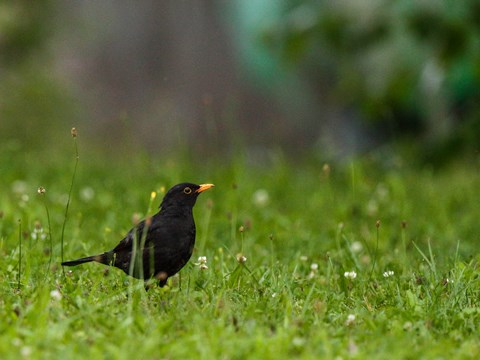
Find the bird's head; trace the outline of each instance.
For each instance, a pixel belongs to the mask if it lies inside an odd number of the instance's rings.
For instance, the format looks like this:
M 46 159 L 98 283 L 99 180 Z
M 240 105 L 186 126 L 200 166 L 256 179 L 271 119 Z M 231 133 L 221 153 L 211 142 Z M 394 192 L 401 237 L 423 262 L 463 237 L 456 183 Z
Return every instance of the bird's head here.
M 193 207 L 199 194 L 206 190 L 207 190 L 214 186 L 213 184 L 203 184 L 199 185 L 191 183 L 182 183 L 174 186 L 170 189 L 168 191 L 165 195 L 160 206 L 160 208 L 164 209 L 173 206 L 182 207 L 186 206 Z

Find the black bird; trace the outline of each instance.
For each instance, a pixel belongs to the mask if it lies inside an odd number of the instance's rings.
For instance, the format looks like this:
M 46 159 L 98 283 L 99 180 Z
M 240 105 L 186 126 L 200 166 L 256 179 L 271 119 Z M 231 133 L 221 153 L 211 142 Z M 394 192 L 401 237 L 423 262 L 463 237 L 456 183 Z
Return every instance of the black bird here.
M 73 266 L 93 261 L 116 267 L 136 278 L 147 280 L 154 278 L 159 281 L 160 286 L 164 286 L 169 278 L 182 269 L 191 257 L 194 247 L 196 231 L 192 210 L 200 193 L 214 186 L 213 184 L 206 184 L 198 185 L 190 183 L 183 183 L 174 186 L 167 192 L 162 201 L 159 212 L 143 221 L 129 231 L 123 240 L 112 250 L 100 254 L 62 263 L 63 266 Z

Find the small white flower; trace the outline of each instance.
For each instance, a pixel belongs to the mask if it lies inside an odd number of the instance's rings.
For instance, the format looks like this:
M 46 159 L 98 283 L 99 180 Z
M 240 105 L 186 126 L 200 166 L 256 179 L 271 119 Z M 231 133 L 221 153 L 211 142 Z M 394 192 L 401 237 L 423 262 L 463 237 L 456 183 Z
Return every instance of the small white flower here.
M 199 266 L 200 270 L 206 270 L 208 269 L 207 262 L 207 257 L 205 256 L 200 256 L 198 259 L 198 263 L 195 263 L 195 265 Z
M 300 260 L 304 262 L 308 260 L 308 257 L 304 255 L 302 255 L 301 257 L 300 255 Z
M 363 246 L 361 242 L 357 241 L 356 241 L 351 244 L 350 248 L 352 252 L 357 253 L 361 252 L 363 250 Z
M 95 198 L 95 193 L 94 189 L 88 186 L 87 187 L 83 187 L 80 191 L 80 197 L 83 201 L 87 202 L 93 200 L 94 196 Z
M 21 194 L 27 191 L 28 189 L 28 185 L 25 181 L 19 180 L 17 180 L 13 182 L 11 187 L 13 192 L 17 194 Z
M 62 295 L 59 290 L 52 290 L 50 293 L 50 297 L 54 300 L 58 301 L 62 299 Z
M 344 275 L 345 278 L 353 280 L 354 279 L 357 277 L 357 273 L 355 271 L 351 271 L 349 272 L 345 272 Z
M 21 355 L 25 358 L 30 357 L 31 353 L 32 355 L 32 351 L 31 347 L 27 346 L 25 346 L 21 348 Z
M 310 267 L 311 270 L 308 276 L 308 279 L 310 279 L 314 278 L 318 270 L 318 264 L 316 263 L 312 263 Z
M 306 339 L 301 337 L 294 337 L 292 341 L 292 344 L 296 347 L 303 347 L 305 345 L 306 341 Z
M 390 277 L 394 275 L 394 271 L 388 270 L 387 272 L 386 270 L 383 274 L 384 277 L 386 278 Z
M 31 234 L 31 238 L 34 240 L 40 239 L 41 240 L 45 240 L 47 236 L 42 227 L 37 228 L 36 226 Z
M 349 314 L 347 317 L 346 322 L 345 320 L 345 325 L 349 326 L 353 324 L 355 322 L 356 316 L 353 314 Z
M 266 189 L 258 189 L 253 195 L 253 203 L 258 206 L 261 207 L 262 207 L 268 204 L 269 200 L 269 195 Z

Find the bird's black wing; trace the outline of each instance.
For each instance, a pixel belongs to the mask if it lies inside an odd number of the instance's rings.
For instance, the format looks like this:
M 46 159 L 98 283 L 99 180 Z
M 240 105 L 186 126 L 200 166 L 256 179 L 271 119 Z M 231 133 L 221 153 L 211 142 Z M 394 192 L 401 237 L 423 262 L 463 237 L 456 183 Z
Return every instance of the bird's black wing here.
M 124 252 L 128 252 L 132 251 L 134 240 L 138 246 L 144 238 L 144 244 L 147 248 L 152 241 L 155 236 L 151 236 L 156 233 L 161 225 L 161 221 L 157 214 L 150 218 L 147 226 L 145 220 L 143 220 L 136 226 L 130 230 L 127 234 L 112 251 L 115 253 Z

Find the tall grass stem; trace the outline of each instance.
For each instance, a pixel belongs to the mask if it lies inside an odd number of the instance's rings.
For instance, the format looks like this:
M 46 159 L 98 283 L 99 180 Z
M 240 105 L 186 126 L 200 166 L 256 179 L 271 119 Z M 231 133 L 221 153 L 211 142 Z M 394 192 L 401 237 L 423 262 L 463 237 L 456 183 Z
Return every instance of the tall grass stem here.
M 64 220 L 62 225 L 61 238 L 61 262 L 64 263 L 64 239 L 65 229 L 68 217 L 68 213 L 72 195 L 79 159 L 79 155 L 77 141 L 77 133 L 75 127 L 72 130 L 72 135 L 74 140 L 75 154 L 75 163 L 73 172 L 66 206 L 64 216 Z M 64 267 L 62 267 L 63 274 L 66 275 L 65 272 Z
M 20 292 L 21 284 L 21 277 L 22 267 L 21 269 L 22 261 L 22 228 L 21 219 L 19 219 L 18 221 L 19 227 L 18 226 L 19 245 L 19 256 L 18 275 L 18 289 Z

